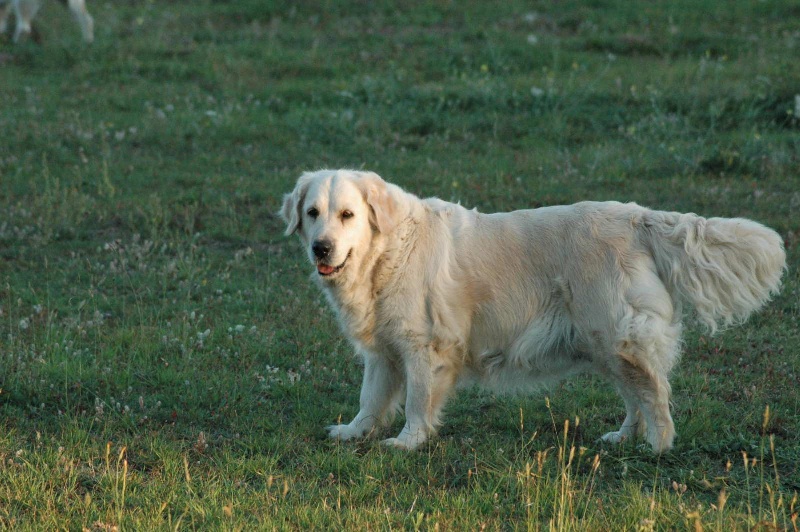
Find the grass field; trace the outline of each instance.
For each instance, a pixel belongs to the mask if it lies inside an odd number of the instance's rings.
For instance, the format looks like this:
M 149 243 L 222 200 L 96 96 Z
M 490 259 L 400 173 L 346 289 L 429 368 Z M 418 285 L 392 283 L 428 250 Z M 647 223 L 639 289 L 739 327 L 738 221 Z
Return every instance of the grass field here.
M 554 529 L 562 530 L 797 529 L 800 485 L 800 355 L 798 247 L 800 232 L 800 8 L 792 0 L 633 2 L 622 0 L 539 2 L 266 2 L 261 0 L 90 2 L 97 41 L 85 47 L 76 24 L 57 2 L 46 3 L 37 21 L 43 42 L 0 45 L 0 528 L 25 529 Z M 781 295 L 745 325 L 710 337 L 696 326 L 687 327 L 683 359 L 673 378 L 676 449 L 658 458 L 636 441 L 617 447 L 595 441 L 624 418 L 623 405 L 609 385 L 595 378 L 575 378 L 540 396 L 502 398 L 466 389 L 450 403 L 440 435 L 418 452 L 402 453 L 369 441 L 346 445 L 326 440 L 322 427 L 355 414 L 361 374 L 323 299 L 308 281 L 312 269 L 295 239 L 286 239 L 275 210 L 302 170 L 342 166 L 370 169 L 422 196 L 437 196 L 488 212 L 605 198 L 706 215 L 751 217 L 777 229 L 786 240 L 790 266 Z

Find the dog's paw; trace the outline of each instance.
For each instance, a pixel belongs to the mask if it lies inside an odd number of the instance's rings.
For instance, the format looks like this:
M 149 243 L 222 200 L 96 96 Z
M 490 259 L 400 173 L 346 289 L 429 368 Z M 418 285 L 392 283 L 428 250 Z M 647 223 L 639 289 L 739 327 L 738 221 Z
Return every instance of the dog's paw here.
M 404 450 L 413 450 L 413 447 L 409 447 L 408 442 L 399 438 L 390 438 L 384 439 L 381 443 L 386 446 Z
M 412 431 L 404 428 L 396 438 L 389 438 L 382 441 L 383 445 L 406 450 L 415 450 L 427 440 L 427 433 L 422 430 L 414 430 Z
M 337 439 L 344 441 L 362 437 L 365 431 L 362 429 L 357 428 L 350 425 L 338 424 L 340 425 L 331 425 L 326 427 L 326 431 L 328 432 L 328 438 Z
M 604 435 L 600 438 L 600 441 L 608 442 L 612 443 L 617 444 L 621 443 L 625 441 L 629 438 L 629 434 L 625 431 L 616 431 L 614 432 L 609 432 Z

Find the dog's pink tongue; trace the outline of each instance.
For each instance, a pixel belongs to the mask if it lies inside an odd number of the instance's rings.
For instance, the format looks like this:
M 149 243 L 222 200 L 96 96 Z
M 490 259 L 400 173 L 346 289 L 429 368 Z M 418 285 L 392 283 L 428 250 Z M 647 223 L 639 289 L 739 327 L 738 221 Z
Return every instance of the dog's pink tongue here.
M 333 266 L 321 264 L 318 264 L 317 267 L 319 273 L 323 275 L 328 275 L 332 273 L 335 269 Z

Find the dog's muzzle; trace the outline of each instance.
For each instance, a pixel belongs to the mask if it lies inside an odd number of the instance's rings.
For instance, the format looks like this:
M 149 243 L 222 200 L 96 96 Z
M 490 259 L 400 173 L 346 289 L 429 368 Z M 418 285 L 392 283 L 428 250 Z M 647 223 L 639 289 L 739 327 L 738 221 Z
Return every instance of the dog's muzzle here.
M 352 248 L 347 255 L 342 263 L 337 266 L 333 266 L 322 260 L 317 260 L 316 266 L 319 275 L 326 277 L 332 276 L 340 271 L 346 264 L 352 253 Z

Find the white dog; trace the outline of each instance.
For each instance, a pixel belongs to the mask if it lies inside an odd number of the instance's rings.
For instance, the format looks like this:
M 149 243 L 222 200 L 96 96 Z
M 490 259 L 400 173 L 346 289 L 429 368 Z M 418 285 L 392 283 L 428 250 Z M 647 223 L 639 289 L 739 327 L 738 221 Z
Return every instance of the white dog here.
M 16 19 L 16 27 L 13 38 L 16 43 L 23 37 L 32 34 L 32 22 L 41 5 L 40 0 L 0 0 L 0 34 L 6 33 L 8 20 L 12 6 L 14 10 Z M 85 5 L 85 0 L 61 0 L 72 12 L 80 27 L 84 40 L 90 44 L 94 38 L 94 22 Z
M 477 382 L 499 392 L 535 389 L 567 375 L 588 370 L 609 378 L 621 395 L 628 413 L 620 429 L 602 436 L 604 441 L 619 442 L 641 431 L 657 453 L 671 448 L 675 432 L 669 408 L 670 386 L 667 378 L 680 353 L 681 303 L 692 304 L 699 319 L 711 329 L 742 321 L 778 291 L 785 266 L 783 241 L 775 231 L 748 219 L 703 218 L 696 215 L 651 210 L 632 203 L 590 202 L 488 215 L 437 199 L 420 199 L 368 172 L 325 170 L 301 175 L 293 192 L 284 197 L 281 215 L 287 224 L 286 235 L 299 232 L 322 288 L 365 366 L 358 413 L 349 424 L 329 426 L 329 436 L 345 440 L 365 436 L 392 419 L 405 393 L 406 424 L 398 436 L 384 442 L 407 450 L 416 448 L 435 432 L 442 407 L 457 383 Z

